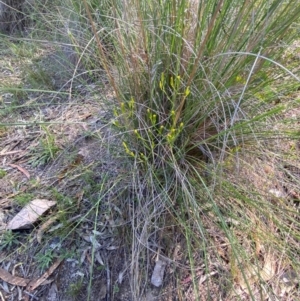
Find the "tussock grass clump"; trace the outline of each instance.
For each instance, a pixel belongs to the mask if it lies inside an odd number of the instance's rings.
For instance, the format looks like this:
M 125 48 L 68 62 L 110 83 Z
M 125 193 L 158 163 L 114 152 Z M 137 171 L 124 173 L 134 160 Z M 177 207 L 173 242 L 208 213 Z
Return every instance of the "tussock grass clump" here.
M 284 63 L 287 47 L 297 38 L 300 13 L 300 5 L 292 1 L 272 0 L 198 0 L 132 0 L 76 1 L 68 0 L 62 5 L 53 1 L 49 14 L 42 14 L 36 22 L 41 24 L 31 34 L 36 37 L 53 30 L 53 39 L 74 55 L 74 76 L 83 63 L 85 73 L 92 77 L 94 70 L 104 70 L 114 95 L 113 112 L 113 125 L 121 135 L 121 152 L 128 161 L 124 193 L 127 220 L 121 232 L 127 234 L 124 239 L 131 248 L 130 271 L 132 298 L 139 301 L 146 292 L 155 257 L 168 263 L 165 275 L 164 289 L 159 300 L 170 294 L 181 300 L 260 300 L 299 297 L 299 255 L 299 178 L 297 174 L 299 153 L 297 119 L 300 113 L 297 91 L 299 84 L 298 69 L 291 71 Z M 282 278 L 294 275 L 289 281 L 298 284 L 287 290 Z
M 114 124 L 124 132 L 123 147 L 128 156 L 132 158 L 134 174 L 132 184 L 137 203 L 132 213 L 133 240 L 132 249 L 133 290 L 137 299 L 142 290 L 139 260 L 143 253 L 150 249 L 149 244 L 153 236 L 162 237 L 167 234 L 164 227 L 179 227 L 184 239 L 191 273 L 200 266 L 198 260 L 204 263 L 207 273 L 217 264 L 222 265 L 228 272 L 234 287 L 225 292 L 233 298 L 246 294 L 254 300 L 276 293 L 270 280 L 287 270 L 298 270 L 297 242 L 299 222 L 295 210 L 288 201 L 288 197 L 274 196 L 285 184 L 280 169 L 287 158 L 281 155 L 285 141 L 293 141 L 298 135 L 292 126 L 285 130 L 277 131 L 285 120 L 282 113 L 294 104 L 292 100 L 278 101 L 278 94 L 291 93 L 299 82 L 297 76 L 282 65 L 281 57 L 289 44 L 295 39 L 297 32 L 293 25 L 300 15 L 300 6 L 286 1 L 186 1 L 107 1 L 111 8 L 103 18 L 115 20 L 107 32 L 114 51 L 108 55 L 104 43 L 98 35 L 99 30 L 91 14 L 92 9 L 85 0 L 86 12 L 97 40 L 101 61 L 116 95 L 115 119 Z M 193 294 L 197 300 L 200 289 L 195 276 Z M 200 249 L 204 252 L 201 259 L 197 258 Z M 165 250 L 165 256 L 171 256 L 171 250 Z M 215 230 L 219 235 L 211 235 Z

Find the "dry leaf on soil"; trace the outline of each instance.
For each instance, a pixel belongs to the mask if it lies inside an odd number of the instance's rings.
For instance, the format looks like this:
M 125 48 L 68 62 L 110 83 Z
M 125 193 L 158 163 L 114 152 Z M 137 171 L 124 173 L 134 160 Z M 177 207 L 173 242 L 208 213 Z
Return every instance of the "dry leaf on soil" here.
M 276 273 L 276 260 L 272 254 L 268 253 L 264 259 L 264 264 L 263 268 L 259 268 L 255 266 L 250 265 L 250 264 L 245 267 L 244 270 L 244 275 L 241 274 L 239 278 L 238 282 L 243 291 L 247 291 L 249 286 L 251 287 L 257 283 L 259 283 L 260 279 L 263 279 L 264 281 L 268 281 L 274 277 Z
M 20 171 L 29 179 L 30 179 L 30 175 L 28 171 L 24 168 L 18 165 L 14 164 L 7 164 L 10 166 L 14 168 L 16 168 Z
M 56 203 L 55 201 L 51 201 L 44 199 L 36 199 L 34 200 L 33 200 L 22 209 L 8 224 L 6 228 L 7 229 L 13 230 L 31 228 L 33 223 L 35 223 L 41 215 L 51 207 L 55 205 Z
M 248 290 L 249 286 L 252 287 L 258 280 L 259 282 L 259 275 L 257 269 L 257 267 L 250 264 L 247 264 L 243 269 L 243 274 L 240 270 L 239 273 L 239 277 L 236 278 L 236 280 L 239 285 L 244 292 Z
M 262 278 L 264 281 L 268 281 L 274 277 L 276 273 L 277 259 L 270 253 L 268 253 L 265 258 L 264 261 L 264 265 L 262 270 L 260 274 Z
M 5 270 L 1 268 L 0 269 L 0 278 L 4 281 L 13 285 L 21 286 L 23 287 L 27 286 L 30 281 L 30 279 L 23 278 L 15 276 L 14 276 Z
M 26 290 L 30 292 L 31 292 L 38 288 L 39 286 L 44 284 L 44 283 L 47 279 L 56 269 L 61 263 L 64 260 L 62 259 L 57 259 L 55 263 L 40 277 L 31 281 L 27 284 Z

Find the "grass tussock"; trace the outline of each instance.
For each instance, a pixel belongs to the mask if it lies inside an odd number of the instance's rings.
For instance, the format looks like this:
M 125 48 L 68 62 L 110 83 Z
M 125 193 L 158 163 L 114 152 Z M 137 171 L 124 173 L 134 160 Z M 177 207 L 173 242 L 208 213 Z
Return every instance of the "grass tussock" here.
M 124 189 L 120 189 L 126 218 L 126 226 L 122 231 L 125 243 L 130 249 L 129 265 L 130 285 L 133 300 L 141 300 L 147 292 L 154 260 L 161 259 L 167 263 L 165 282 L 159 300 L 168 300 L 166 296 L 172 295 L 175 300 L 274 300 L 293 300 L 299 296 L 299 243 L 299 143 L 298 119 L 300 115 L 298 89 L 300 79 L 298 67 L 289 63 L 288 46 L 297 39 L 299 31 L 300 4 L 291 1 L 273 0 L 267 1 L 213 0 L 205 1 L 183 0 L 131 0 L 81 1 L 68 0 L 62 7 L 54 2 L 50 14 L 41 14 L 32 36 L 37 37 L 51 28 L 55 41 L 72 51 L 75 60 L 74 79 L 78 68 L 93 78 L 105 74 L 115 98 L 110 103 L 114 115 L 111 123 L 121 144 L 118 160 L 125 158 L 127 171 L 124 177 Z M 59 149 L 50 148 L 46 133 L 46 154 L 49 161 Z M 289 290 L 281 280 L 293 274 L 291 281 L 298 284 Z
M 166 235 L 165 227 L 176 227 L 183 237 L 191 273 L 199 267 L 199 260 L 209 273 L 216 264 L 222 266 L 230 276 L 232 287 L 225 293 L 233 299 L 246 295 L 253 300 L 273 295 L 275 286 L 268 281 L 288 269 L 298 270 L 297 240 L 299 223 L 296 210 L 291 204 L 288 197 L 273 196 L 272 191 L 284 189 L 286 180 L 281 171 L 287 159 L 281 156 L 284 140 L 291 142 L 300 134 L 290 126 L 288 131 L 278 132 L 279 125 L 287 121 L 282 116 L 283 112 L 296 104 L 292 100 L 281 102 L 276 100 L 279 94 L 293 91 L 299 82 L 297 75 L 284 67 L 281 58 L 287 46 L 297 36 L 297 29 L 292 26 L 299 19 L 300 7 L 281 1 L 181 1 L 129 1 L 125 2 L 112 1 L 107 20 L 114 19 L 114 25 L 107 30 L 109 44 L 99 37 L 91 9 L 85 0 L 86 11 L 98 43 L 100 58 L 116 95 L 115 126 L 124 133 L 123 143 L 124 151 L 133 161 L 133 171 L 132 188 L 136 197 L 136 204 L 132 214 L 132 288 L 138 301 L 145 275 L 140 274 L 143 264 L 139 259 L 149 251 L 149 242 L 153 236 L 162 237 Z M 195 299 L 201 299 L 196 274 L 193 281 Z M 164 248 L 165 256 L 171 257 L 171 249 Z M 197 258 L 198 250 L 203 250 L 202 258 Z M 106 47 L 112 47 L 113 51 L 107 54 Z

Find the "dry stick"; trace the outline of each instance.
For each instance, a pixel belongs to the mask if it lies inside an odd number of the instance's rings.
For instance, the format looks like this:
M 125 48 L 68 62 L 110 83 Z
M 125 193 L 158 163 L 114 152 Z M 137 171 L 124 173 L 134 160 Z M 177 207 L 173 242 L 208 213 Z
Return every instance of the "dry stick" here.
M 141 29 L 142 37 L 142 42 L 144 49 L 144 50 L 146 57 L 146 61 L 149 68 L 149 60 L 147 48 L 147 41 L 145 33 L 145 29 L 141 14 L 141 11 L 140 0 L 137 0 L 136 3 L 138 7 L 138 16 L 140 24 L 142 31 Z
M 107 285 L 107 290 L 106 299 L 107 301 L 111 301 L 111 275 L 108 263 L 108 261 L 106 265 L 106 269 Z
M 127 56 L 124 46 L 122 38 L 122 35 L 120 34 L 121 28 L 119 25 L 118 19 L 115 17 L 116 23 L 117 28 L 118 28 L 117 32 L 119 45 L 120 47 L 124 58 L 128 57 Z M 127 35 L 129 31 L 128 26 L 129 18 L 127 18 L 127 8 L 123 1 L 123 7 L 124 15 L 127 33 Z M 135 60 L 132 54 L 132 43 L 130 42 L 129 41 L 130 51 L 129 59 L 132 66 L 136 66 L 136 58 Z M 129 71 L 130 67 L 128 62 L 126 58 L 124 61 L 124 64 L 126 64 L 126 67 Z M 115 6 L 113 6 L 113 11 L 114 9 L 115 16 L 117 15 L 116 12 Z M 134 76 L 136 77 L 138 76 L 136 72 L 133 72 Z
M 32 280 L 27 284 L 26 289 L 27 292 L 30 293 L 37 289 L 44 281 L 48 279 L 51 275 L 57 268 L 61 263 L 63 260 L 62 258 L 58 258 L 44 274 L 38 278 Z
M 116 86 L 114 79 L 108 67 L 108 64 L 104 50 L 96 29 L 91 15 L 90 10 L 87 4 L 87 2 L 88 1 L 84 0 L 83 1 L 88 18 L 92 28 L 93 33 L 95 37 L 98 48 L 100 50 L 101 56 L 99 56 L 100 60 L 103 64 L 103 66 L 107 75 L 108 75 L 109 81 L 113 88 L 116 94 L 117 98 L 117 99 L 121 105 L 121 102 L 119 98 L 119 93 Z
M 209 24 L 207 33 L 200 47 L 197 57 L 195 61 L 194 66 L 190 75 L 187 83 L 187 87 L 189 87 L 191 83 L 195 76 L 196 72 L 198 68 L 198 64 L 202 56 L 203 51 L 209 37 L 213 28 L 215 22 L 218 14 L 224 1 L 225 0 L 221 0 L 218 5 L 212 18 Z M 178 109 L 177 110 L 176 115 L 174 121 L 174 127 L 177 123 L 185 103 L 186 96 L 184 94 L 183 96 Z
M 29 296 L 30 297 L 35 300 L 40 300 L 32 294 L 26 291 L 23 292 L 27 295 L 25 298 L 27 297 L 27 301 L 28 299 L 28 297 Z
M 117 31 L 118 39 L 119 44 L 124 58 L 126 57 L 126 53 L 124 47 L 122 39 L 122 36 L 120 34 L 121 28 L 118 21 L 117 17 L 116 17 L 117 15 L 115 6 L 113 4 L 113 11 L 115 15 L 115 22 L 118 29 Z M 125 23 L 127 27 L 127 34 L 128 32 L 128 22 L 127 13 L 124 2 L 123 5 L 124 3 L 123 9 L 124 13 Z M 127 60 L 124 60 L 127 68 L 129 69 L 129 66 Z

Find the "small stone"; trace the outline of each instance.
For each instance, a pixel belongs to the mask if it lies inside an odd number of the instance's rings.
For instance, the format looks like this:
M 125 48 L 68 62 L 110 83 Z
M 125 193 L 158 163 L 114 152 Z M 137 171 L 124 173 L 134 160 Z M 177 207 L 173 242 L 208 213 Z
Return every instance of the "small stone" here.
M 151 282 L 154 286 L 159 287 L 162 285 L 166 263 L 165 261 L 159 259 L 156 263 L 155 265 L 151 279 Z
M 270 188 L 269 193 L 278 198 L 280 198 L 284 197 L 284 193 L 282 191 L 275 189 L 271 189 Z

